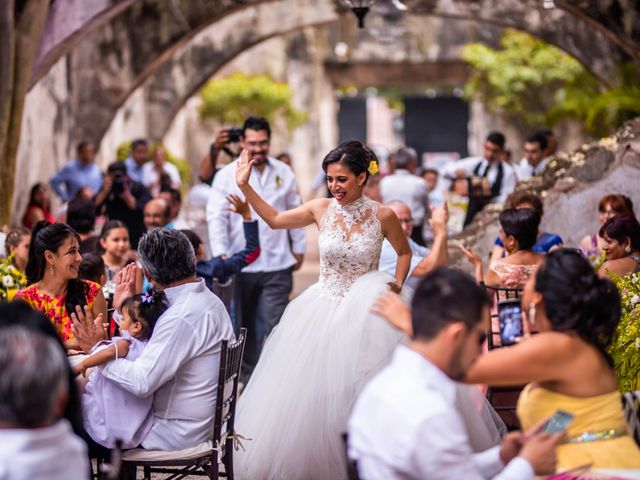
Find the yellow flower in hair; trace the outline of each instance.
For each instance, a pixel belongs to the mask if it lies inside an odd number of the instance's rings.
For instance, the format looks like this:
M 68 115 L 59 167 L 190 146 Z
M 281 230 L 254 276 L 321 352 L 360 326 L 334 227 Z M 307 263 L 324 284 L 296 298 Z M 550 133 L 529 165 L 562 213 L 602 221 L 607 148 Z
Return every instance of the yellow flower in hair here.
M 368 173 L 371 175 L 375 175 L 379 172 L 378 163 L 377 161 L 373 160 L 371 160 L 368 167 Z

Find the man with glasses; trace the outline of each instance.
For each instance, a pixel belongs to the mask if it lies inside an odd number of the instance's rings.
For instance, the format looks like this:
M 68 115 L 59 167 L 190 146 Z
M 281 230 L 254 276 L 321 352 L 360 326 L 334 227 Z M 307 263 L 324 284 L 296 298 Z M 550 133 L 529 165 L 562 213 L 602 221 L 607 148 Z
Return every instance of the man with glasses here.
M 412 252 L 412 257 L 409 276 L 405 285 L 412 287 L 416 284 L 418 279 L 422 277 L 439 266 L 446 266 L 448 262 L 447 239 L 447 227 L 448 214 L 446 208 L 437 208 L 433 210 L 429 222 L 433 230 L 434 237 L 431 250 L 417 244 L 411 237 L 414 225 L 414 221 L 410 207 L 399 200 L 395 200 L 385 205 L 394 211 L 402 226 Z M 389 242 L 384 239 L 380 257 L 379 270 L 394 276 L 397 262 L 397 254 Z
M 304 229 L 272 230 L 262 219 L 258 218 L 261 253 L 257 260 L 236 275 L 234 287 L 234 308 L 236 328 L 248 328 L 243 364 L 243 381 L 247 381 L 257 363 L 264 341 L 278 322 L 287 305 L 292 288 L 292 272 L 301 266 L 306 246 Z M 244 122 L 240 143 L 241 147 L 248 150 L 255 165 L 250 184 L 258 194 L 277 210 L 282 211 L 298 207 L 300 203 L 295 177 L 290 167 L 283 162 L 269 156 L 271 130 L 266 118 L 250 117 Z M 236 160 L 216 173 L 207 207 L 207 218 L 212 256 L 228 256 L 244 248 L 245 239 L 241 216 L 229 212 L 231 205 L 226 198 L 231 194 L 243 197 L 235 182 Z

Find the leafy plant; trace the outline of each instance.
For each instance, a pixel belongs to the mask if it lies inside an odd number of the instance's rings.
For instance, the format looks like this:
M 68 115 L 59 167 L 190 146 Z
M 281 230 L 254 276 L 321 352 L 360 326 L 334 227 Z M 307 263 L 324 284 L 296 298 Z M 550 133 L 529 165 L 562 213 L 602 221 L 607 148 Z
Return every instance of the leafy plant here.
M 627 120 L 640 114 L 640 90 L 638 74 L 634 66 L 620 65 L 621 85 L 605 91 L 595 77 L 590 73 L 574 58 L 558 49 L 523 32 L 507 29 L 501 40 L 501 48 L 496 50 L 479 43 L 468 44 L 463 48 L 462 57 L 473 69 L 471 77 L 465 86 L 465 97 L 480 99 L 488 109 L 505 115 L 519 126 L 529 128 L 545 125 L 552 126 L 565 118 L 572 118 L 582 122 L 586 132 L 595 136 L 603 136 L 620 126 Z
M 241 125 L 248 116 L 264 116 L 271 124 L 280 118 L 285 122 L 288 129 L 292 130 L 303 124 L 308 119 L 308 114 L 295 108 L 292 101 L 293 93 L 289 85 L 285 83 L 278 82 L 265 75 L 249 75 L 239 72 L 225 78 L 209 81 L 203 88 L 200 93 L 203 103 L 200 109 L 201 118 L 212 118 L 227 124 Z
M 621 319 L 616 331 L 614 339 L 609 351 L 614 361 L 614 366 L 621 392 L 633 391 L 640 389 L 640 273 L 633 273 L 622 277 L 610 274 L 620 293 L 622 310 Z

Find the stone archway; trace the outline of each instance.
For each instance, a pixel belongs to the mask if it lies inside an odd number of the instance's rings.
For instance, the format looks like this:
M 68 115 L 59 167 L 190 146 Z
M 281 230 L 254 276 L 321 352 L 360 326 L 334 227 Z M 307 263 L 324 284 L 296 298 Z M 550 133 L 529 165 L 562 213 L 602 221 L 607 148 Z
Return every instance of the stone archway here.
M 156 72 L 181 48 L 205 28 L 236 12 L 247 12 L 268 5 L 276 0 L 220 0 L 214 2 L 203 0 L 88 0 L 81 4 L 73 0 L 51 0 L 43 34 L 38 34 L 40 45 L 36 59 L 28 59 L 32 77 L 22 79 L 32 86 L 57 59 L 67 55 L 79 74 L 70 80 L 77 92 L 70 101 L 77 131 L 70 136 L 77 139 L 83 136 L 98 142 L 105 127 L 126 98 Z M 506 0 L 499 2 L 488 0 L 404 0 L 413 13 L 472 20 L 521 29 L 554 44 L 575 56 L 606 83 L 615 71 L 614 64 L 626 55 L 640 65 L 640 34 L 634 21 L 640 12 L 637 6 L 621 0 L 582 0 L 578 2 L 557 0 L 555 10 L 545 10 L 539 0 Z M 334 9 L 338 4 L 337 0 L 307 0 L 313 8 Z M 9 155 L 2 154 L 2 164 L 6 171 L 14 171 L 15 149 L 8 149 Z M 10 101 L 20 107 L 16 111 L 21 112 L 25 91 L 17 88 L 18 96 Z M 93 105 L 89 112 L 81 112 L 83 105 Z M 19 130 L 13 143 L 18 143 Z M 6 220 L 6 208 L 1 216 Z

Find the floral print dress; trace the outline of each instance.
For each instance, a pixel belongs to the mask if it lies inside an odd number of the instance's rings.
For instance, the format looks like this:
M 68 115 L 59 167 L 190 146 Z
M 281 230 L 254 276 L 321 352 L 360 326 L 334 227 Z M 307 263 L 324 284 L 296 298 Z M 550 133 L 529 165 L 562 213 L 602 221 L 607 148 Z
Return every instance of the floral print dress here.
M 16 299 L 20 299 L 27 302 L 32 308 L 41 312 L 55 325 L 62 340 L 67 341 L 75 338 L 71 330 L 71 320 L 65 306 L 66 295 L 60 295 L 52 297 L 41 291 L 34 284 L 18 292 L 15 296 Z M 92 308 L 101 287 L 96 283 L 86 280 L 80 280 L 88 286 L 86 297 L 86 303 L 89 308 Z

